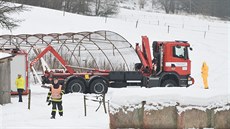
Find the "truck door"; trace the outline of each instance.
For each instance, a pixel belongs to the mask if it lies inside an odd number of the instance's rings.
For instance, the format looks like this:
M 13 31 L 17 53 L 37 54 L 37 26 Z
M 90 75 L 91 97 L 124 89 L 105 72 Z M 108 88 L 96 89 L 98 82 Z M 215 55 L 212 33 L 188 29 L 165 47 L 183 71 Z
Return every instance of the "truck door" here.
M 167 54 L 170 54 L 168 58 L 166 59 L 165 64 L 165 71 L 172 71 L 176 72 L 180 75 L 188 75 L 190 74 L 190 70 L 191 62 L 189 59 L 188 52 L 188 47 L 183 45 L 177 45 L 179 44 L 175 45 L 174 45 L 170 47 L 170 52 Z

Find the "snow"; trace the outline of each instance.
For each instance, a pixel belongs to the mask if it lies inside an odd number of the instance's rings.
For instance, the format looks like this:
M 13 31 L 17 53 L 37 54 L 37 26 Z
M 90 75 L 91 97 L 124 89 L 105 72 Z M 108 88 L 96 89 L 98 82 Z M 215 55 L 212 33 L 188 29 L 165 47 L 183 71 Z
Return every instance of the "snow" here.
M 118 105 L 135 104 L 140 103 L 144 100 L 148 102 L 146 103 L 161 102 L 177 102 L 181 104 L 179 105 L 194 105 L 207 106 L 213 103 L 217 104 L 219 102 L 220 106 L 229 102 L 226 98 L 228 98 L 230 94 L 224 94 L 215 90 L 209 89 L 210 90 L 203 89 L 193 88 L 195 87 L 187 88 L 179 88 L 175 87 L 169 88 L 141 88 L 137 87 L 135 88 L 125 88 L 117 89 L 115 90 L 110 92 L 112 102 Z
M 5 57 L 10 57 L 11 55 L 12 54 L 4 53 L 0 52 L 0 59 L 7 58 Z
M 174 15 L 137 11 L 133 10 L 121 9 L 119 14 L 111 18 L 107 18 L 107 21 L 102 17 L 83 16 L 76 14 L 65 13 L 63 17 L 63 12 L 54 10 L 28 6 L 30 11 L 11 15 L 24 20 L 21 24 L 22 25 L 11 32 L 4 30 L 0 30 L 1 35 L 10 34 L 25 34 L 48 33 L 57 33 L 76 32 L 87 31 L 108 30 L 113 31 L 119 34 L 128 40 L 133 45 L 138 42 L 141 42 L 141 35 L 148 35 L 150 43 L 154 41 L 179 40 L 185 40 L 189 42 L 193 48 L 189 55 L 192 62 L 192 75 L 195 79 L 195 84 L 188 88 L 148 88 L 132 87 L 115 89 L 109 88 L 107 98 L 113 107 L 124 105 L 138 105 L 129 111 L 135 110 L 143 100 L 149 103 L 157 104 L 160 103 L 166 106 L 177 102 L 181 105 L 213 106 L 224 105 L 230 102 L 230 94 L 229 75 L 230 71 L 228 67 L 230 64 L 229 50 L 230 32 L 230 25 L 229 21 L 223 21 L 208 19 L 198 16 L 192 16 Z M 46 100 L 47 90 L 31 83 L 32 97 L 31 110 L 27 110 L 27 96 L 23 96 L 24 102 L 19 104 L 17 96 L 12 96 L 12 103 L 0 107 L 0 129 L 19 129 L 24 128 L 36 129 L 45 128 L 61 128 L 70 129 L 74 128 L 89 129 L 109 129 L 109 115 L 105 114 L 102 107 L 95 113 L 98 103 L 91 102 L 87 103 L 90 107 L 87 107 L 87 117 L 84 116 L 83 107 L 83 94 L 69 94 L 63 96 L 64 115 L 63 119 L 57 116 L 57 120 L 50 120 L 51 106 L 47 106 Z M 209 67 L 209 89 L 203 89 L 201 74 L 201 66 L 203 61 L 206 61 Z M 138 19 L 138 27 L 135 26 Z M 168 26 L 171 27 L 168 34 Z M 147 107 L 150 109 L 155 107 Z M 227 109 L 224 106 L 223 110 Z
M 200 89 L 192 87 L 188 88 L 175 88 L 177 87 L 169 88 L 141 88 L 138 87 L 134 88 L 126 88 L 109 90 L 109 94 L 111 102 L 110 104 L 112 108 L 110 113 L 116 113 L 117 111 L 116 109 L 122 108 L 124 106 L 133 108 L 131 107 L 134 105 L 139 105 L 135 107 L 140 107 L 142 102 L 142 101 L 146 101 L 145 109 L 148 110 L 157 110 L 165 108 L 163 107 L 176 106 L 174 105 L 183 106 L 190 106 L 182 109 L 184 109 L 180 111 L 188 110 L 192 108 L 201 109 L 209 109 L 217 107 L 222 107 L 226 105 L 230 102 L 227 98 L 230 97 L 228 93 L 224 94 L 211 89 L 208 90 L 204 89 Z
M 178 112 L 179 116 L 182 112 L 188 111 L 186 110 L 191 110 L 195 109 L 206 112 L 207 108 L 203 107 L 191 106 L 186 107 L 182 108 L 184 107 L 177 107 Z
M 222 107 L 214 110 L 215 114 L 216 113 L 220 111 L 224 111 L 228 110 L 229 112 L 230 108 L 230 105 L 228 105 L 223 107 Z
M 63 118 L 59 117 L 58 112 L 56 115 L 56 120 L 50 120 L 51 114 L 51 108 L 53 107 L 47 105 L 46 100 L 48 90 L 42 88 L 38 85 L 34 85 L 31 87 L 32 91 L 31 106 L 31 110 L 27 110 L 28 97 L 23 95 L 23 103 L 18 103 L 18 97 L 13 95 L 12 99 L 12 103 L 0 107 L 0 123 L 0 129 L 27 129 L 25 128 L 32 129 L 52 129 L 56 128 L 65 129 L 71 129 L 75 128 L 82 129 L 109 129 L 109 122 L 108 115 L 104 113 L 103 106 L 96 112 L 95 111 L 99 104 L 91 101 L 87 101 L 87 115 L 85 118 L 84 113 L 83 98 L 83 94 L 68 94 L 63 96 L 63 111 L 64 115 Z

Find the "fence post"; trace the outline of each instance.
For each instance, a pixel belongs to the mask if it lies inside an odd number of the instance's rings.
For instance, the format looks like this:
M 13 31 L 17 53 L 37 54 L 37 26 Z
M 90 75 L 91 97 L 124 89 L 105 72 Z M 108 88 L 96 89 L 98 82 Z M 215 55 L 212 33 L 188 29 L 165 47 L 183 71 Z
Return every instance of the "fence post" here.
M 31 89 L 29 89 L 28 102 L 28 108 L 30 111 L 31 103 Z
M 206 36 L 206 31 L 204 31 L 204 39 Z
M 158 21 L 158 27 L 159 25 L 159 19 Z
M 84 114 L 86 117 L 86 96 L 84 94 Z
M 169 34 L 169 30 L 170 26 L 168 24 L 168 32 Z
M 208 25 L 208 30 L 210 30 L 210 25 Z
M 136 29 L 138 25 L 138 19 L 136 22 Z

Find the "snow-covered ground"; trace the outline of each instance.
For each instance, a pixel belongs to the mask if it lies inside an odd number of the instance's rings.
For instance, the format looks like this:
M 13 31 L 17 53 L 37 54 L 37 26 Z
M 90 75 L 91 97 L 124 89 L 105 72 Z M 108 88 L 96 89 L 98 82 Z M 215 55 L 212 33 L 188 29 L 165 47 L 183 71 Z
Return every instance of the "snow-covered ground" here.
M 14 95 L 11 99 L 13 103 L 2 106 L 0 104 L 0 129 L 109 129 L 109 118 L 108 114 L 105 114 L 102 105 L 96 113 L 96 110 L 100 104 L 92 101 L 87 101 L 87 116 L 84 116 L 83 94 L 68 94 L 63 97 L 63 117 L 59 117 L 58 112 L 56 115 L 56 120 L 50 120 L 51 114 L 52 106 L 47 106 L 46 99 L 48 91 L 47 89 L 44 89 L 37 85 L 35 85 L 30 88 L 32 89 L 31 108 L 30 110 L 27 109 L 28 105 L 28 97 L 23 95 L 23 103 L 18 103 L 18 97 Z
M 93 17 L 67 13 L 63 17 L 63 12 L 59 11 L 35 7 L 30 7 L 30 11 L 12 15 L 20 19 L 26 19 L 22 22 L 20 27 L 10 32 L 6 30 L 0 30 L 0 34 L 24 34 L 47 33 L 59 33 L 104 30 L 109 30 L 118 33 L 127 39 L 133 45 L 138 42 L 141 42 L 141 35 L 148 35 L 150 42 L 157 40 L 185 40 L 190 42 L 193 49 L 190 53 L 190 57 L 192 61 L 192 75 L 195 79 L 195 84 L 188 88 L 152 88 L 150 89 L 137 87 L 116 89 L 110 88 L 107 97 L 113 105 L 114 104 L 140 103 L 144 99 L 147 101 L 168 101 L 170 102 L 177 101 L 183 104 L 207 105 L 215 103 L 218 104 L 223 104 L 230 101 L 230 86 L 228 83 L 230 70 L 229 69 L 230 60 L 229 56 L 230 26 L 230 22 L 209 19 L 205 19 L 199 16 L 189 16 L 171 15 L 145 12 L 121 9 L 119 14 L 113 18 Z M 32 99 L 31 110 L 27 110 L 27 96 L 24 96 L 24 103 L 17 103 L 17 97 L 12 97 L 12 103 L 0 107 L 0 129 L 30 129 L 51 128 L 70 129 L 74 128 L 89 129 L 109 129 L 109 117 L 103 112 L 102 108 L 95 112 L 98 104 L 93 102 L 89 102 L 88 116 L 84 118 L 83 105 L 83 94 L 70 94 L 63 96 L 64 117 L 53 120 L 49 120 L 51 108 L 45 103 L 46 97 L 48 91 L 39 87 L 31 83 L 32 95 Z M 209 67 L 209 84 L 210 88 L 206 90 L 203 89 L 201 74 L 201 66 L 203 61 L 206 61 Z M 138 27 L 135 26 L 138 19 Z M 168 34 L 168 25 L 170 29 Z

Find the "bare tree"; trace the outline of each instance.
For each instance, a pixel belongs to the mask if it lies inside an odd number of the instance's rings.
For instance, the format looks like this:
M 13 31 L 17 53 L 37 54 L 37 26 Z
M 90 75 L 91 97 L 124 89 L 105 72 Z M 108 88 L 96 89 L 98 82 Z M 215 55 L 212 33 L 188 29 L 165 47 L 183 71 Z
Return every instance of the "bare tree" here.
M 95 3 L 95 15 L 97 15 L 98 17 L 100 9 L 101 5 L 101 0 L 96 0 Z
M 146 0 L 138 0 L 139 8 L 139 9 L 143 9 L 146 3 Z
M 116 14 L 118 11 L 118 5 L 117 0 L 105 0 L 104 2 L 102 15 L 105 16 Z
M 175 11 L 175 0 L 158 0 L 158 1 L 161 5 L 163 9 L 164 9 L 167 14 L 170 13 L 174 13 Z
M 152 9 L 154 9 L 155 6 L 157 6 L 157 0 L 151 0 Z
M 95 3 L 95 15 L 100 16 L 106 16 L 116 14 L 118 11 L 118 1 L 116 0 L 96 0 L 94 1 Z
M 79 14 L 88 14 L 89 11 L 90 13 L 89 2 L 88 0 L 79 0 L 77 1 L 76 1 L 74 5 L 71 6 L 73 6 L 73 10 L 71 12 L 75 13 L 75 12 Z
M 22 21 L 11 17 L 9 16 L 14 13 L 18 13 L 25 10 L 26 9 L 22 6 L 24 5 L 21 5 L 17 6 L 11 3 L 3 2 L 5 1 L 0 1 L 0 24 L 1 28 L 5 28 L 9 30 L 11 30 L 16 27 L 20 25 L 17 24 L 20 24 L 18 23 Z
M 166 13 L 169 13 L 169 0 L 158 0 L 158 1 L 161 5 L 163 9 L 164 9 Z

